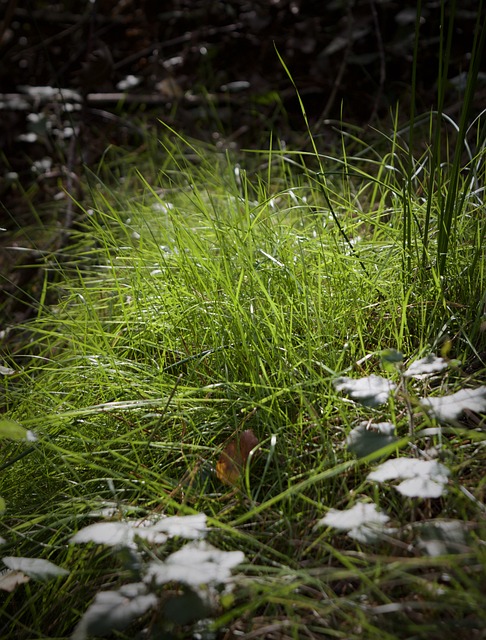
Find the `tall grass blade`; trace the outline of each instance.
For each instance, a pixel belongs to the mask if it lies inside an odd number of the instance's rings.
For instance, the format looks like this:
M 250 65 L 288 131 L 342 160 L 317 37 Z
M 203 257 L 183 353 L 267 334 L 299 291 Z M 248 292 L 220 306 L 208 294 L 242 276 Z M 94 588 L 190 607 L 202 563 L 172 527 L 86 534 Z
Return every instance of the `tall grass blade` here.
M 440 275 L 445 275 L 447 265 L 449 248 L 453 223 L 460 217 L 465 200 L 466 190 L 459 199 L 459 183 L 462 167 L 462 160 L 464 145 L 467 141 L 466 137 L 481 63 L 486 39 L 486 31 L 484 22 L 483 1 L 481 0 L 478 8 L 475 32 L 471 53 L 471 61 L 468 73 L 460 119 L 459 130 L 454 152 L 451 174 L 444 206 L 440 212 L 437 254 L 438 260 L 438 270 Z M 454 2 L 451 7 L 450 26 L 454 18 L 456 3 Z

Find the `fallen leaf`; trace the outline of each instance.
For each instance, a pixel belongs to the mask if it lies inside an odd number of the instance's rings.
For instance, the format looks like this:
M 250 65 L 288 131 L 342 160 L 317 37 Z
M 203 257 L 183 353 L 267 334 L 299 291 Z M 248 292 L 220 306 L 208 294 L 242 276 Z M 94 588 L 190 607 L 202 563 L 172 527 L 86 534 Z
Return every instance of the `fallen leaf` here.
M 348 536 L 363 543 L 376 541 L 380 536 L 384 529 L 384 525 L 388 522 L 389 517 L 378 510 L 375 504 L 370 503 L 359 502 L 352 507 L 346 510 L 342 510 L 330 509 L 324 518 L 317 522 L 317 526 L 330 526 L 340 530 L 344 530 L 348 532 Z
M 0 590 L 9 592 L 13 592 L 16 587 L 21 584 L 28 582 L 31 579 L 21 571 L 13 571 L 9 570 L 1 576 L 0 581 Z
M 149 563 L 144 579 L 146 583 L 151 584 L 153 580 L 157 586 L 173 582 L 181 582 L 197 591 L 203 585 L 207 585 L 211 583 L 228 585 L 231 579 L 231 569 L 245 561 L 245 554 L 241 551 L 222 551 L 204 541 L 196 541 L 187 544 L 167 557 L 163 563 L 157 559 Z
M 422 398 L 421 403 L 437 420 L 445 422 L 452 422 L 456 421 L 464 410 L 468 410 L 481 413 L 486 411 L 486 385 L 475 388 L 466 388 L 452 394 L 439 397 Z
M 396 389 L 396 385 L 388 379 L 373 374 L 367 377 L 355 379 L 343 376 L 335 379 L 333 385 L 337 391 L 346 393 L 354 400 L 368 407 L 375 407 L 386 402 L 391 392 Z
M 216 472 L 218 479 L 227 484 L 233 485 L 237 483 L 248 460 L 250 452 L 258 445 L 259 441 L 251 429 L 244 431 L 238 436 L 229 442 L 223 451 L 216 465 Z
M 10 570 L 22 573 L 34 580 L 41 581 L 49 580 L 61 576 L 65 576 L 69 575 L 69 571 L 56 565 L 49 561 L 41 558 L 16 557 L 9 556 L 2 558 L 3 562 Z
M 429 354 L 429 355 L 421 359 L 414 361 L 403 374 L 406 377 L 412 377 L 420 379 L 439 372 L 448 367 L 448 362 L 441 357 L 438 357 L 433 354 Z
M 86 611 L 76 627 L 72 636 L 72 640 L 85 640 L 89 637 L 110 635 L 115 630 L 124 630 L 133 620 L 147 612 L 151 608 L 155 608 L 158 603 L 158 597 L 153 593 L 149 593 L 146 585 L 142 583 L 131 583 L 123 585 L 118 591 L 101 591 L 95 596 L 94 600 Z
M 383 482 L 397 479 L 403 481 L 395 487 L 399 492 L 408 497 L 437 498 L 443 494 L 446 488 L 450 471 L 446 466 L 435 460 L 421 460 L 413 458 L 403 457 L 402 458 L 390 459 L 385 462 L 368 474 L 367 479 L 378 482 Z
M 161 518 L 157 521 L 152 523 L 148 520 L 105 521 L 92 524 L 81 529 L 70 539 L 70 543 L 85 543 L 92 542 L 116 547 L 137 548 L 136 539 L 141 539 L 153 544 L 164 544 L 170 537 L 181 537 L 189 539 L 196 539 L 204 536 L 206 531 L 206 517 L 203 513 L 186 516 L 176 516 Z

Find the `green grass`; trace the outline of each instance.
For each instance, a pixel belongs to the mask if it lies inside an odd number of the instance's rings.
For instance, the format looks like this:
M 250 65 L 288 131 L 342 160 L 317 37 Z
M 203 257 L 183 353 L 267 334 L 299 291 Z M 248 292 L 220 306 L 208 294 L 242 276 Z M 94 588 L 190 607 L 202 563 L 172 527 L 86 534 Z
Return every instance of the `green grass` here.
M 250 637 L 313 638 L 408 638 L 479 637 L 485 622 L 484 428 L 470 422 L 441 428 L 417 406 L 417 397 L 448 393 L 484 383 L 484 142 L 454 175 L 429 152 L 428 135 L 434 116 L 415 125 L 415 141 L 423 133 L 422 144 L 412 155 L 397 124 L 369 143 L 357 132 L 343 132 L 342 150 L 326 156 L 317 147 L 307 153 L 273 148 L 234 157 L 183 139 L 172 131 L 144 157 L 134 158 L 113 150 L 90 180 L 81 220 L 66 249 L 47 258 L 45 289 L 32 322 L 8 328 L 14 347 L 2 363 L 16 372 L 2 377 L 5 414 L 38 434 L 34 445 L 15 442 L 4 445 L 0 492 L 8 504 L 3 518 L 4 556 L 43 557 L 69 570 L 71 575 L 47 583 L 31 581 L 4 595 L 0 635 L 19 638 L 67 638 L 97 592 L 116 588 L 132 579 L 133 570 L 123 553 L 98 545 L 83 547 L 68 543 L 74 531 L 98 519 L 91 513 L 111 504 L 122 521 L 131 508 L 137 516 L 206 514 L 211 526 L 210 541 L 221 550 L 242 550 L 245 556 L 233 594 L 213 609 L 205 637 L 222 637 L 229 630 L 254 633 Z M 371 484 L 365 477 L 376 463 L 355 457 L 346 447 L 346 435 L 362 420 L 393 420 L 400 441 L 386 455 L 439 456 L 452 472 L 447 493 L 436 499 L 405 498 L 390 485 Z M 357 542 L 334 528 L 315 526 L 330 508 L 344 509 L 368 499 L 390 516 L 394 529 L 374 545 Z M 332 383 L 338 374 L 359 377 L 373 372 L 408 385 L 378 409 L 365 408 L 336 393 Z M 442 375 L 407 384 L 397 371 L 383 372 L 379 351 L 389 348 L 402 351 L 407 360 L 433 352 L 459 360 Z M 250 427 L 260 441 L 250 464 L 237 486 L 223 485 L 214 470 L 222 449 L 235 435 Z M 459 547 L 430 556 L 421 545 L 422 528 L 439 518 L 463 523 L 466 533 Z M 158 609 L 112 637 L 159 637 L 192 637 L 191 627 L 168 622 Z M 443 239 L 442 204 L 460 201 L 460 212 L 448 227 L 447 252 L 437 249 Z M 140 558 L 164 557 L 177 543 L 169 542 L 166 549 L 143 544 Z M 179 591 L 171 585 L 156 592 L 163 602 Z M 57 302 L 47 305 L 55 287 Z

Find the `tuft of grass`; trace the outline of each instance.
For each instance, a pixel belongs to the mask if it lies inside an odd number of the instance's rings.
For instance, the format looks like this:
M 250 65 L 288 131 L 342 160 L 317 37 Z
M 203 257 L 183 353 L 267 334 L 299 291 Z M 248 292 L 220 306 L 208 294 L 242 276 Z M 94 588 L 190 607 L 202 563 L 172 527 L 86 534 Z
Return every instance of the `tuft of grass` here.
M 203 630 L 209 638 L 233 632 L 289 637 L 383 638 L 440 637 L 455 625 L 477 634 L 485 622 L 481 604 L 485 586 L 484 527 L 484 425 L 470 412 L 468 421 L 443 427 L 420 405 L 420 398 L 476 386 L 484 379 L 484 222 L 481 212 L 484 177 L 484 144 L 471 157 L 476 181 L 449 179 L 448 167 L 439 167 L 425 145 L 411 165 L 405 134 L 396 124 L 371 145 L 355 133 L 343 131 L 341 153 L 325 155 L 315 143 L 309 152 L 271 147 L 237 157 L 188 141 L 170 129 L 147 157 L 129 165 L 115 149 L 89 179 L 89 202 L 81 204 L 82 218 L 63 254 L 53 253 L 47 265 L 57 275 L 49 289 L 50 306 L 41 298 L 36 316 L 22 326 L 7 327 L 11 337 L 22 331 L 23 341 L 13 340 L 14 350 L 4 352 L 3 399 L 8 417 L 38 435 L 34 444 L 15 441 L 4 448 L 0 493 L 6 501 L 4 555 L 45 558 L 70 571 L 70 576 L 45 583 L 29 582 L 6 594 L 1 631 L 21 637 L 68 637 L 98 592 L 117 590 L 143 572 L 127 551 L 96 544 L 81 548 L 70 543 L 73 533 L 105 516 L 116 521 L 205 513 L 211 528 L 208 539 L 221 550 L 245 552 L 231 595 L 216 597 Z M 398 456 L 404 452 L 419 459 L 441 459 L 452 473 L 447 492 L 437 498 L 404 497 L 391 485 L 373 484 L 367 477 L 378 456 Z M 391 525 L 373 547 L 331 527 L 315 528 L 331 509 L 343 511 L 364 500 L 389 515 Z M 335 379 L 382 373 L 388 357 L 397 390 L 382 406 L 365 407 L 336 393 Z M 181 585 L 155 588 L 161 608 L 135 619 L 122 638 L 146 628 L 151 636 L 189 637 L 199 627 L 167 617 L 168 602 L 182 595 Z M 214 469 L 226 443 L 250 427 L 259 441 L 238 481 L 231 487 L 220 482 Z M 390 419 L 398 439 L 368 457 L 358 458 L 346 445 L 346 436 L 364 421 L 370 424 Z M 398 350 L 412 360 L 437 351 L 449 365 L 445 373 L 409 383 L 393 363 Z M 441 203 L 469 187 L 447 247 L 447 281 L 431 256 L 441 252 Z M 427 550 L 422 529 L 444 520 L 461 523 L 460 540 L 451 552 L 448 533 L 434 555 Z M 180 544 L 176 539 L 163 546 L 139 542 L 137 561 L 162 560 Z M 414 121 L 415 137 L 431 123 Z

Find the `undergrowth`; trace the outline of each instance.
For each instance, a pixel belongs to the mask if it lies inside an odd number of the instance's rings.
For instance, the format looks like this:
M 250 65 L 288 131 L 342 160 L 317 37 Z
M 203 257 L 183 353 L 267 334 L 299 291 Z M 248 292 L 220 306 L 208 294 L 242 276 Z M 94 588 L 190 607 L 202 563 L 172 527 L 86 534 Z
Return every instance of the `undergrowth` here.
M 485 623 L 482 599 L 486 587 L 484 533 L 484 377 L 484 141 L 476 140 L 451 186 L 448 163 L 437 165 L 426 144 L 411 156 L 405 131 L 396 127 L 371 144 L 343 130 L 341 154 L 323 155 L 316 145 L 309 153 L 289 151 L 271 141 L 267 150 L 234 157 L 186 140 L 170 129 L 150 156 L 129 167 L 115 149 L 89 179 L 89 195 L 67 249 L 46 257 L 46 277 L 34 320 L 3 328 L 15 349 L 5 349 L 2 366 L 4 415 L 0 435 L 11 440 L 3 449 L 0 492 L 6 502 L 3 551 L 7 567 L 0 636 L 22 638 L 58 638 L 117 633 L 113 637 L 201 637 L 362 638 L 443 638 L 445 633 L 478 638 Z M 237 451 L 243 433 L 250 430 L 258 441 L 233 476 L 226 475 L 221 452 Z M 444 199 L 461 201 L 444 250 L 441 215 Z M 422 120 L 424 140 L 435 119 Z M 28 559 L 48 560 L 56 566 L 41 564 L 34 569 Z M 403 460 L 391 470 L 379 463 Z

